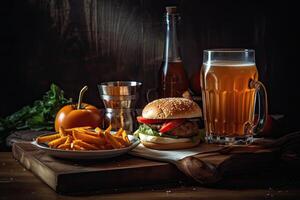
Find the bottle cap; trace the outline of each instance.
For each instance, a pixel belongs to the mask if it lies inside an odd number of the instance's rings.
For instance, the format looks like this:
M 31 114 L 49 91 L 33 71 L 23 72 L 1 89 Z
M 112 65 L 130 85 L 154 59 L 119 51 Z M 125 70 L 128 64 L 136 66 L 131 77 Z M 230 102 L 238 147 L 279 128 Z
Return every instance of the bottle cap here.
M 170 6 L 166 7 L 166 10 L 168 14 L 176 14 L 177 12 L 177 7 L 175 6 Z

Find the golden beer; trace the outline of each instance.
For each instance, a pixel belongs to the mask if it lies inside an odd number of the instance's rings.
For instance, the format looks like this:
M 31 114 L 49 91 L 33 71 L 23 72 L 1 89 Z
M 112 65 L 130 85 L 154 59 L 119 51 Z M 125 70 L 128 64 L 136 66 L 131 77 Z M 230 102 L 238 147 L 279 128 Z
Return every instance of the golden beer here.
M 222 60 L 215 59 L 212 61 L 204 62 L 202 67 L 200 76 L 203 100 L 203 106 L 206 134 L 207 138 L 210 140 L 232 140 L 251 137 L 252 140 L 254 122 L 254 118 L 256 94 L 258 91 L 260 85 L 255 87 L 249 83 L 258 83 L 258 74 L 255 62 L 251 62 L 243 60 Z

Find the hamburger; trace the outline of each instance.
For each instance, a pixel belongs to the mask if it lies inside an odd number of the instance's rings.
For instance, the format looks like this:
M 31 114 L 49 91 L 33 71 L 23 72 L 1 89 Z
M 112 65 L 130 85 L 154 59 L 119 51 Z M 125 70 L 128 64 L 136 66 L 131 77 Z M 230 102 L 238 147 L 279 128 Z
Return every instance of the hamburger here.
M 193 101 L 185 98 L 161 98 L 163 99 L 158 99 L 151 102 L 145 106 L 142 112 L 142 116 L 138 116 L 137 120 L 140 124 L 138 129 L 135 131 L 134 135 L 138 136 L 142 144 L 148 148 L 164 150 L 179 149 L 191 148 L 196 146 L 200 143 L 201 137 L 201 131 L 199 128 L 199 121 L 202 116 L 201 108 Z

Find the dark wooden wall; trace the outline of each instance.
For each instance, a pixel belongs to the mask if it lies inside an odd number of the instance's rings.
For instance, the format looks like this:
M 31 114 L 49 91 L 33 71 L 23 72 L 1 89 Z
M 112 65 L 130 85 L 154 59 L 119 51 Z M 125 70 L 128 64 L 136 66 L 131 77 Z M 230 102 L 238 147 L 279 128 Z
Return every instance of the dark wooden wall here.
M 163 20 L 164 7 L 173 3 L 178 5 L 181 13 L 182 19 L 180 26 L 180 42 L 184 64 L 189 76 L 193 77 L 202 64 L 202 49 L 226 47 L 252 48 L 256 49 L 256 58 L 261 80 L 265 83 L 268 91 L 270 113 L 286 114 L 291 127 L 300 126 L 297 118 L 300 108 L 298 50 L 298 40 L 299 34 L 296 27 L 300 25 L 298 20 L 299 16 L 295 3 L 287 2 L 248 1 L 186 0 L 177 1 L 151 0 L 29 0 L 25 1 L 10 1 L 2 13 L 5 17 L 4 28 L 1 32 L 1 54 L 2 58 L 1 73 L 1 97 L 0 116 L 4 116 L 14 111 L 40 97 L 49 87 L 50 83 L 55 83 L 65 90 L 66 96 L 76 98 L 79 90 L 85 83 L 90 87 L 86 101 L 102 107 L 96 85 L 101 82 L 112 80 L 135 80 L 144 82 L 138 107 L 145 105 L 145 91 L 156 85 L 157 72 L 162 60 L 163 45 L 164 41 Z

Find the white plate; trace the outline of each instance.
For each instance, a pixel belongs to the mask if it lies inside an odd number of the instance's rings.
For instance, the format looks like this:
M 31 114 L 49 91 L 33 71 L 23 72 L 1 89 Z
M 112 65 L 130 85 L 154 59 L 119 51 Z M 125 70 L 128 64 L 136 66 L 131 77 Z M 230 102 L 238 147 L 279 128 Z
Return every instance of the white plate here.
M 124 154 L 136 147 L 140 142 L 139 139 L 131 135 L 128 135 L 128 139 L 131 141 L 131 145 L 128 147 L 119 149 L 105 150 L 91 150 L 87 151 L 81 150 L 82 151 L 70 150 L 64 150 L 52 148 L 49 147 L 45 144 L 40 144 L 35 141 L 32 142 L 33 145 L 44 151 L 49 155 L 60 158 L 71 159 L 102 159 L 114 157 Z

